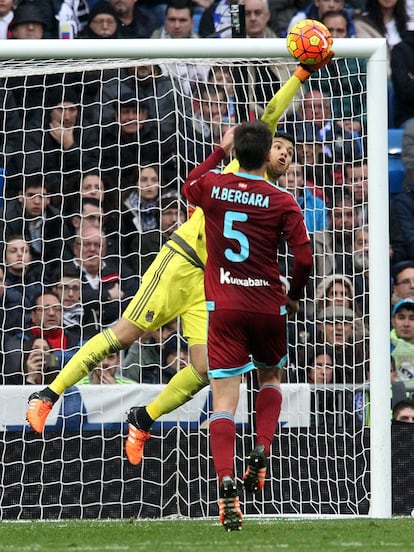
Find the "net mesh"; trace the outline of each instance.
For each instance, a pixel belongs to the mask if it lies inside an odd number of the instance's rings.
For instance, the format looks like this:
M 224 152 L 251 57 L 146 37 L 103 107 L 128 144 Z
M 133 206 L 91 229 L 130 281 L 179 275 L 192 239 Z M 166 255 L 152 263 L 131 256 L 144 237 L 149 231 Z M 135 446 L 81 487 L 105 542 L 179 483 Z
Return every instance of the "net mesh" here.
M 291 61 L 279 59 L 190 59 L 181 64 L 174 59 L 51 60 L 0 63 L 0 132 L 4 186 L 1 227 L 3 270 L 5 274 L 1 330 L 3 356 L 2 381 L 4 432 L 0 441 L 1 512 L 4 518 L 125 517 L 208 516 L 217 514 L 217 488 L 208 445 L 208 423 L 212 405 L 209 389 L 203 390 L 191 405 L 163 418 L 154 426 L 141 468 L 131 467 L 123 456 L 124 412 L 133 404 L 146 404 L 188 358 L 178 319 L 121 354 L 114 386 L 80 385 L 67 391 L 50 423 L 55 426 L 41 438 L 22 426 L 27 397 L 32 389 L 49 382 L 82 341 L 116 321 L 139 286 L 143 274 L 174 227 L 188 215 L 179 191 L 187 173 L 208 155 L 230 124 L 261 117 L 267 103 L 292 73 Z M 297 320 L 289 322 L 289 363 L 284 372 L 284 400 L 279 432 L 275 438 L 265 492 L 260 498 L 242 497 L 245 514 L 367 514 L 369 494 L 369 360 L 367 320 L 368 312 L 368 236 L 366 164 L 367 119 L 366 108 L 366 63 L 361 58 L 336 59 L 329 70 L 315 75 L 300 91 L 281 120 L 278 128 L 294 135 L 297 156 L 288 174 L 278 182 L 294 193 L 303 209 L 315 255 L 314 270 Z M 240 479 L 253 442 L 255 381 L 249 377 L 244 383 L 237 418 L 236 471 Z M 28 359 L 36 348 L 30 326 L 53 325 L 62 305 L 67 337 L 52 336 L 51 349 L 38 360 Z M 282 245 L 279 259 L 288 289 L 292 257 Z M 33 308 L 38 293 L 51 290 L 59 295 L 42 308 Z M 178 207 L 178 217 L 166 220 L 160 214 L 173 204 Z M 157 191 L 143 201 L 146 186 Z M 101 223 L 105 234 L 95 240 Z

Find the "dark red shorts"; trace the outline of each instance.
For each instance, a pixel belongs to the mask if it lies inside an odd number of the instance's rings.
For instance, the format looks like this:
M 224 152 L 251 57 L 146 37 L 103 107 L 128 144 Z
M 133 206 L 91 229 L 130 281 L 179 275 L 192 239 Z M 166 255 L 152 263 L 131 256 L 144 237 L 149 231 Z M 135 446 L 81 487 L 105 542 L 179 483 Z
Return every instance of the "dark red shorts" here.
M 256 367 L 278 367 L 282 368 L 285 363 L 287 352 L 286 315 L 266 314 L 261 314 L 257 312 L 219 310 L 209 312 L 208 349 L 209 370 L 232 369 L 242 368 L 250 364 L 252 360 Z

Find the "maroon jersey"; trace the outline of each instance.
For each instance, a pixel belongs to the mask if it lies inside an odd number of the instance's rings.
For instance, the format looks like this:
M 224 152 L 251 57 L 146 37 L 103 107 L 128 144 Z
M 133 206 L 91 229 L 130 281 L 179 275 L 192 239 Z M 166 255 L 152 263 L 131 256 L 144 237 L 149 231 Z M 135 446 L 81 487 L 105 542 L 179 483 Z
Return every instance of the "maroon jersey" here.
M 199 178 L 191 181 L 191 173 L 184 186 L 183 192 L 189 201 L 201 207 L 205 213 L 207 250 L 208 256 L 205 274 L 205 289 L 207 301 L 214 301 L 214 308 L 272 313 L 279 313 L 280 307 L 286 304 L 285 294 L 280 281 L 280 274 L 277 259 L 277 252 L 281 234 L 291 248 L 309 243 L 309 238 L 300 208 L 293 196 L 285 190 L 261 178 L 241 173 L 221 174 L 211 170 Z

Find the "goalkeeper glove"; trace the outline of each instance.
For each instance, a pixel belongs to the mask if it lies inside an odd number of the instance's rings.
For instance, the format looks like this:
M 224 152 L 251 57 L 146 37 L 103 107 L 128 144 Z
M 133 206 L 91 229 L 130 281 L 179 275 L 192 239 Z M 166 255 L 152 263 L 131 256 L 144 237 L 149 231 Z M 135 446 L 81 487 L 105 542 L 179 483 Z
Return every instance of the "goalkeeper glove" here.
M 311 65 L 307 64 L 300 64 L 296 69 L 293 74 L 303 83 L 309 78 L 312 73 L 326 66 L 332 59 L 336 52 L 330 51 L 326 57 L 323 60 L 316 64 Z

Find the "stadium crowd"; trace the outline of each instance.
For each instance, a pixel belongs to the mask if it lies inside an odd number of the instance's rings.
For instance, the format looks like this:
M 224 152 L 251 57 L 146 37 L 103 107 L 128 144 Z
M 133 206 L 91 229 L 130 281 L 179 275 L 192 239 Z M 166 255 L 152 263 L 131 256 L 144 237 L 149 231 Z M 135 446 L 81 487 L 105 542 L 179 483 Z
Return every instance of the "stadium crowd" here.
M 157 252 L 188 215 L 179 188 L 189 171 L 212 151 L 229 125 L 260 115 L 282 83 L 279 72 L 253 61 L 250 68 L 181 63 L 169 67 L 156 64 L 75 72 L 2 77 L 0 82 L 1 164 L 4 169 L 3 211 L 0 223 L 2 253 L 0 297 L 2 367 L 0 378 L 2 384 L 47 383 L 87 339 L 118 320 Z M 335 59 L 306 83 L 303 97 L 281 122 L 280 128 L 296 137 L 296 159 L 279 184 L 289 190 L 302 208 L 315 255 L 313 279 L 296 322 L 289 322 L 290 361 L 284 381 L 318 384 L 363 384 L 369 380 L 369 292 L 366 86 L 366 64 L 361 58 Z M 282 0 L 244 0 L 247 38 L 284 37 L 293 23 L 308 16 L 325 22 L 335 38 L 384 36 L 388 43 L 390 111 L 395 115 L 389 127 L 399 127 L 404 136 L 405 187 L 391 205 L 392 304 L 390 308 L 390 379 L 405 384 L 414 383 L 414 239 L 412 191 L 414 124 L 412 78 L 414 71 L 412 36 L 414 29 L 414 0 L 353 0 L 324 0 L 287 2 Z M 1 0 L 0 5 L 0 39 L 184 38 L 231 37 L 230 0 L 172 0 L 165 2 L 126 0 Z M 90 383 L 165 383 L 188 360 L 186 343 L 181 339 L 178 322 L 146 337 L 89 378 Z M 346 409 L 364 419 L 364 396 L 353 394 L 345 398 Z M 287 250 L 283 259 L 286 274 L 291 260 Z M 321 405 L 337 399 L 325 393 Z M 405 47 L 412 55 L 398 55 Z M 412 397 L 408 384 L 405 398 Z

